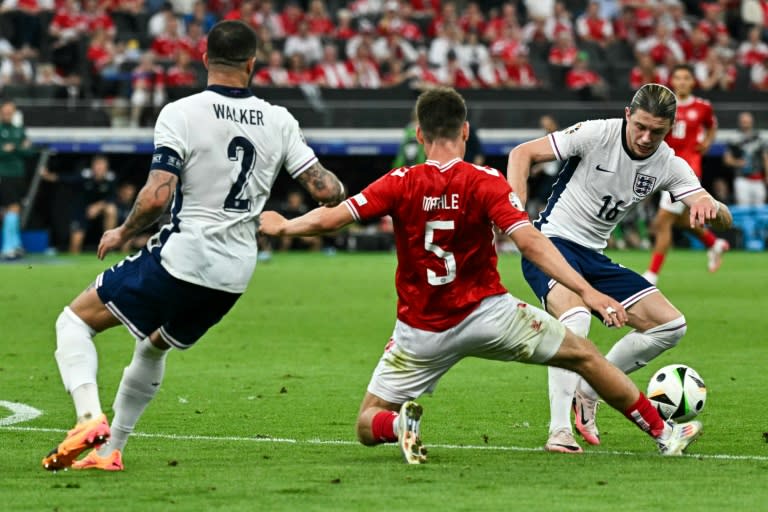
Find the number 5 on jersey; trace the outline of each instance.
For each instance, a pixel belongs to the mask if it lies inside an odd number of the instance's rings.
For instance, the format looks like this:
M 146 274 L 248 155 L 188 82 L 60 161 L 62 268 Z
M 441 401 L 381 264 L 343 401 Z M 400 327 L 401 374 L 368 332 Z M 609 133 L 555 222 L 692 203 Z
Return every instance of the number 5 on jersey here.
M 425 233 L 425 249 L 443 260 L 447 273 L 448 274 L 439 276 L 433 271 L 427 268 L 427 280 L 430 285 L 437 286 L 448 284 L 456 279 L 456 261 L 453 253 L 445 250 L 434 243 L 434 230 L 454 230 L 454 220 L 449 221 L 430 221 L 426 222 Z

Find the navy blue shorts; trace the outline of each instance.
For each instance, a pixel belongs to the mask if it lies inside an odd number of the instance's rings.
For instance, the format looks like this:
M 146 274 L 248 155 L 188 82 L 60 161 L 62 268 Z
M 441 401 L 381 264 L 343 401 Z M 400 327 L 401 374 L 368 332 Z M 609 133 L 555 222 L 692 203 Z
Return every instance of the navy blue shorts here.
M 144 249 L 137 254 L 127 257 L 98 276 L 96 280 L 96 290 L 101 300 L 112 314 L 123 323 L 137 339 L 142 339 L 159 329 L 162 338 L 169 344 L 178 349 L 189 348 L 211 327 L 217 323 L 233 306 L 241 294 L 227 292 L 204 287 L 175 278 L 166 271 L 155 256 Z
M 587 280 L 594 288 L 620 302 L 624 307 L 628 308 L 646 296 L 657 291 L 656 287 L 651 284 L 639 274 L 616 263 L 603 254 L 570 241 L 553 237 L 551 241 L 558 249 L 573 268 Z M 546 297 L 550 290 L 556 282 L 527 259 L 522 258 L 522 268 L 524 277 L 536 295 L 546 308 Z

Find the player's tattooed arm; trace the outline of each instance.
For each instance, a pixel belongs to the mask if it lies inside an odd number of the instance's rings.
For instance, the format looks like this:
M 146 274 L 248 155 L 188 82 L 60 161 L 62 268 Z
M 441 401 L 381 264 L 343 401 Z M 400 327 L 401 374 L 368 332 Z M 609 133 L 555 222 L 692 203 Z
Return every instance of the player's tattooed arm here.
M 316 162 L 297 177 L 297 181 L 308 191 L 317 202 L 324 206 L 335 206 L 342 202 L 346 196 L 345 190 L 343 185 L 334 173 L 325 168 L 318 162 Z
M 131 210 L 122 227 L 127 237 L 131 237 L 152 224 L 166 209 L 172 198 L 178 180 L 177 176 L 172 173 L 160 170 L 151 170 L 146 183 L 139 193 Z

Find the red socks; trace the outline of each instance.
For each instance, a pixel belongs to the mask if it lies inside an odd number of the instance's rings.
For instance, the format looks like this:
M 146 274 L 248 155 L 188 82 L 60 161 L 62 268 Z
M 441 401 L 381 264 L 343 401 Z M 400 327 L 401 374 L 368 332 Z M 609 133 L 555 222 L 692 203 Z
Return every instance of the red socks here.
M 718 238 L 716 237 L 711 230 L 707 229 L 699 238 L 702 243 L 708 248 L 712 247 Z
M 641 391 L 638 400 L 624 412 L 625 416 L 636 424 L 639 428 L 648 433 L 654 438 L 658 438 L 663 432 L 665 428 L 665 424 L 658 412 Z
M 661 253 L 653 252 L 651 260 L 648 270 L 654 274 L 658 274 L 664 262 L 665 257 L 665 253 Z
M 373 417 L 371 428 L 373 437 L 383 442 L 396 442 L 398 439 L 394 432 L 393 424 L 398 415 L 393 411 L 381 411 Z

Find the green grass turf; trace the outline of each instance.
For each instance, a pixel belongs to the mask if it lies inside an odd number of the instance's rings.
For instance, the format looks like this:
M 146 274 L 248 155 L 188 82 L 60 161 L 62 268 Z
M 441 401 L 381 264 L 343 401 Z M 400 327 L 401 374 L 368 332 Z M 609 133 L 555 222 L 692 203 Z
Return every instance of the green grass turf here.
M 706 379 L 710 398 L 701 416 L 706 432 L 683 459 L 660 458 L 652 441 L 617 413 L 603 406 L 599 418 L 604 444 L 579 457 L 541 452 L 548 424 L 545 368 L 466 359 L 446 375 L 433 397 L 424 397 L 423 437 L 431 452 L 429 465 L 405 466 L 395 446 L 364 447 L 354 444 L 354 420 L 370 374 L 392 330 L 395 311 L 393 254 L 336 255 L 286 254 L 258 267 L 249 290 L 229 315 L 192 350 L 170 354 L 164 385 L 136 428 L 147 436 L 132 438 L 125 453 L 126 472 L 117 474 L 69 471 L 50 474 L 40 468 L 40 458 L 62 438 L 62 430 L 74 424 L 71 402 L 62 387 L 54 359 L 54 321 L 60 310 L 106 266 L 91 256 L 0 265 L 0 400 L 27 404 L 44 412 L 38 419 L 0 429 L 0 510 L 406 510 L 584 510 L 595 511 L 672 510 L 768 510 L 768 451 L 764 385 L 768 259 L 765 254 L 731 253 L 718 274 L 707 274 L 704 253 L 678 251 L 669 256 L 660 287 L 687 316 L 689 328 L 683 343 L 632 376 L 643 387 L 654 370 L 676 361 L 692 365 Z M 134 343 L 120 326 L 97 337 L 103 405 L 108 412 L 122 369 L 130 359 Z M 499 261 L 506 286 L 522 299 L 534 300 L 519 271 L 519 258 L 507 254 Z M 593 322 L 593 338 L 605 351 L 620 334 Z M 648 254 L 627 252 L 611 254 L 625 265 L 642 271 Z M 0 418 L 11 414 L 0 406 Z

